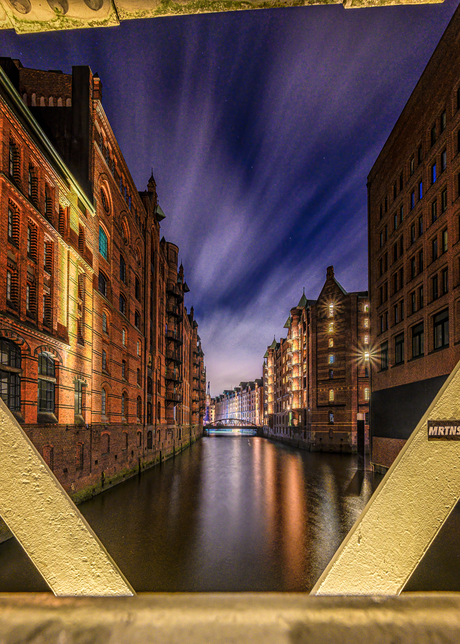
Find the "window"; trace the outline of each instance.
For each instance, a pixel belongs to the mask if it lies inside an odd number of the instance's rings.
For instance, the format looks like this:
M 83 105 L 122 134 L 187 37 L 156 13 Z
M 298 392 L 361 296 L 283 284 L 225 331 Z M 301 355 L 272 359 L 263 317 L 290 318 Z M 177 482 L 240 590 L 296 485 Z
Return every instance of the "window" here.
M 424 355 L 424 326 L 423 322 L 422 322 L 412 327 L 412 358 L 416 358 Z
M 404 333 L 399 333 L 395 338 L 395 364 L 400 364 L 404 362 Z
M 442 133 L 446 129 L 447 121 L 446 111 L 442 111 L 444 112 L 441 114 L 440 126 L 441 125 L 440 129 Z
M 412 314 L 416 312 L 416 293 L 417 292 L 413 291 L 410 296 L 411 300 L 411 312 Z
M 418 188 L 418 196 L 419 200 L 421 200 L 423 196 L 423 182 L 421 181 L 419 181 Z
M 370 397 L 370 392 L 369 388 L 365 388 L 364 391 L 364 399 L 365 401 L 369 401 Z
M 432 147 L 435 144 L 437 136 L 436 127 L 436 125 L 434 125 L 431 130 L 430 137 Z
M 394 311 L 394 322 L 396 325 L 399 321 L 399 307 L 400 306 L 396 305 L 393 307 Z
M 400 223 L 402 223 L 404 219 L 404 207 L 402 204 L 400 207 Z
M 127 380 L 127 365 L 126 360 L 122 360 L 122 379 Z
M 444 268 L 441 273 L 442 283 L 442 293 L 445 294 L 448 292 L 448 268 Z
M 109 205 L 108 201 L 107 196 L 104 189 L 102 187 L 100 191 L 101 195 L 101 199 L 104 210 L 108 213 L 109 211 Z
M 438 349 L 443 348 L 449 346 L 449 315 L 448 308 L 433 317 L 434 343 L 434 349 Z
M 106 389 L 102 388 L 101 393 L 101 415 L 106 417 L 107 413 L 107 393 Z
M 38 412 L 54 413 L 55 409 L 55 389 L 56 385 L 55 362 L 52 356 L 44 352 L 39 355 L 38 364 Z
M 0 337 L 0 395 L 2 399 L 11 411 L 21 411 L 21 351 L 19 347 L 11 341 L 5 338 Z
M 415 161 L 413 156 L 410 160 L 410 175 L 412 176 L 414 173 L 415 165 Z
M 413 279 L 416 275 L 416 260 L 415 256 L 413 257 L 412 257 L 410 261 L 411 275 L 411 279 Z
M 369 343 L 369 337 L 370 336 L 366 335 L 364 337 L 364 345 L 368 345 Z
M 8 241 L 16 246 L 20 245 L 19 244 L 19 215 L 16 210 L 9 207 L 8 210 Z
M 419 289 L 419 308 L 423 308 L 424 304 L 424 297 L 423 286 L 420 286 Z
M 15 143 L 12 141 L 10 141 L 9 146 L 9 173 L 10 177 L 14 179 L 20 178 L 17 176 L 19 168 L 18 167 L 18 152 Z
M 423 270 L 423 250 L 421 250 L 418 255 L 418 270 L 420 274 Z
M 403 173 L 400 174 L 399 184 L 400 192 L 403 188 Z
M 432 261 L 434 261 L 437 259 L 438 255 L 438 242 L 437 237 L 432 240 Z
M 76 380 L 74 390 L 74 410 L 75 416 L 81 417 L 83 414 L 84 405 L 83 396 L 83 391 L 84 383 L 80 380 Z
M 51 222 L 52 224 L 53 218 L 53 201 L 51 191 L 48 185 L 46 183 L 45 186 L 45 207 L 44 214 L 47 220 Z
M 431 169 L 431 181 L 433 185 L 436 181 L 437 176 L 436 173 L 436 162 L 432 164 Z
M 137 355 L 140 356 L 141 356 L 141 343 L 139 339 L 137 342 Z
M 447 166 L 447 154 L 446 149 L 444 149 L 441 154 L 441 172 L 443 172 L 446 170 Z
M 370 319 L 366 318 L 364 320 L 364 326 L 365 328 L 369 328 L 369 320 Z
M 334 358 L 335 358 L 333 354 L 329 354 L 328 359 L 328 363 L 330 364 L 334 364 Z
M 137 418 L 138 422 L 142 422 L 142 400 L 140 396 L 138 397 L 137 398 L 137 403 L 136 407 L 137 413 Z
M 411 234 L 411 244 L 413 244 L 415 242 L 416 238 L 415 228 L 415 224 L 413 223 L 411 226 L 410 232 Z
M 43 315 L 43 324 L 51 328 L 52 326 L 52 315 L 51 296 L 49 292 L 45 292 L 42 299 L 43 309 L 42 311 Z
M 53 264 L 53 245 L 51 241 L 45 239 L 44 246 L 44 268 L 47 273 L 52 274 Z
M 124 327 L 122 330 L 122 342 L 123 346 L 126 346 L 127 342 L 127 335 L 126 330 Z
M 6 297 L 8 305 L 13 308 L 17 309 L 19 304 L 18 297 L 18 276 L 17 271 L 11 270 L 7 270 L 6 281 Z
M 412 191 L 410 195 L 410 209 L 412 210 L 414 208 L 415 204 L 415 191 Z
M 334 325 L 332 321 L 330 324 L 329 322 L 328 328 L 328 332 L 331 333 L 334 331 Z
M 447 189 L 444 189 L 441 194 L 441 211 L 444 212 L 447 208 Z
M 447 252 L 448 248 L 448 241 L 447 228 L 446 228 L 442 231 L 441 236 L 441 252 L 443 253 Z
M 417 155 L 418 160 L 418 164 L 420 164 L 422 161 L 422 148 L 421 144 L 418 148 Z
M 334 391 L 333 389 L 329 389 L 329 402 L 334 402 Z
M 334 342 L 333 338 L 329 338 L 328 343 L 329 348 L 333 348 L 334 344 Z
M 107 235 L 101 225 L 99 228 L 99 252 L 106 261 L 108 261 L 108 239 Z
M 329 372 L 329 379 L 333 379 L 334 373 L 332 369 L 330 369 Z
M 137 300 L 139 300 L 141 299 L 141 295 L 140 282 L 137 276 L 135 278 L 135 296 Z
M 381 344 L 380 349 L 380 356 L 381 370 L 389 369 L 388 368 L 388 342 L 386 341 Z
M 108 320 L 107 315 L 105 311 L 103 311 L 102 316 L 102 329 L 104 333 L 108 334 Z
M 120 280 L 125 283 L 126 283 L 126 264 L 123 256 L 121 254 L 120 257 Z
M 128 409 L 127 408 L 127 396 L 125 392 L 123 392 L 121 398 L 121 412 L 122 418 L 124 418 L 125 420 L 127 413 Z
M 105 350 L 102 350 L 102 370 L 107 372 L 107 354 Z
M 126 298 L 121 294 L 120 293 L 119 300 L 119 311 L 124 315 L 126 315 Z
M 398 225 L 398 215 L 396 212 L 394 215 L 394 229 L 396 232 Z
M 99 273 L 98 282 L 98 289 L 101 294 L 106 297 L 108 297 L 108 281 L 104 274 L 100 271 Z
M 423 218 L 421 215 L 418 220 L 418 233 L 420 237 L 423 233 Z
M 432 300 L 436 300 L 439 296 L 438 287 L 438 275 L 436 274 L 432 277 L 431 281 L 432 287 Z

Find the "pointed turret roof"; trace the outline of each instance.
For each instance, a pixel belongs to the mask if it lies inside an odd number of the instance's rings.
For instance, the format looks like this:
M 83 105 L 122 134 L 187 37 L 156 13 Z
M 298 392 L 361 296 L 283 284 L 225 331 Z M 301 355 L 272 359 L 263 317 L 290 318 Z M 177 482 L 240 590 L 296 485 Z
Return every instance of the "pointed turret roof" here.
M 307 299 L 305 295 L 305 289 L 304 287 L 302 296 L 296 308 L 300 308 L 298 309 L 304 308 L 307 304 Z

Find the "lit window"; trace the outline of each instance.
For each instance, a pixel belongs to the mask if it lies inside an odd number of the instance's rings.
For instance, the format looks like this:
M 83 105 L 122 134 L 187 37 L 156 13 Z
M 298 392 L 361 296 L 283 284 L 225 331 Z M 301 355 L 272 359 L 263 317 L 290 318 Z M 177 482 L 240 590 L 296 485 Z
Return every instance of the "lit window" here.
M 364 399 L 365 401 L 369 401 L 370 396 L 370 392 L 369 388 L 365 388 L 364 391 Z
M 335 358 L 333 354 L 329 354 L 328 360 L 329 364 L 334 364 L 334 358 Z
M 333 348 L 334 344 L 334 342 L 333 338 L 329 338 L 329 343 L 328 341 L 329 347 L 329 348 Z
M 104 387 L 101 391 L 101 414 L 102 416 L 106 416 L 107 408 L 107 393 Z
M 443 172 L 446 170 L 447 166 L 447 154 L 446 150 L 443 150 L 441 154 L 441 172 Z
M 334 304 L 332 303 L 330 303 L 328 309 L 328 311 L 329 317 L 333 317 L 334 311 Z
M 328 330 L 329 332 L 333 332 L 334 330 L 334 325 L 332 321 L 328 326 Z
M 364 326 L 365 328 L 369 328 L 369 320 L 370 319 L 366 318 L 364 320 Z
M 431 167 L 431 179 L 433 185 L 436 181 L 437 176 L 436 173 L 436 163 L 433 163 Z
M 334 402 L 334 391 L 333 389 L 329 389 L 329 402 Z
M 122 330 L 122 342 L 123 346 L 126 346 L 127 340 L 126 330 L 124 327 Z
M 139 340 L 137 342 L 137 355 L 140 356 L 141 354 L 141 344 Z
M 369 337 L 370 336 L 366 335 L 364 337 L 364 344 L 367 345 L 369 344 Z

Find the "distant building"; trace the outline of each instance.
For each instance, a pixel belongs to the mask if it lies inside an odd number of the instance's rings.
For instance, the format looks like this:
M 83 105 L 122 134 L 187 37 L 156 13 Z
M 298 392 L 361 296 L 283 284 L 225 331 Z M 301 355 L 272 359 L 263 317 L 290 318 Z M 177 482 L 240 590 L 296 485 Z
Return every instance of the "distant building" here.
M 376 468 L 388 468 L 460 358 L 460 254 L 459 250 L 460 228 L 460 67 L 460 10 L 458 8 L 368 176 L 369 255 L 369 277 L 373 365 L 371 410 L 372 460 Z
M 237 419 L 248 422 L 257 426 L 262 426 L 263 420 L 263 379 L 257 379 L 254 381 L 242 382 L 232 390 L 226 390 L 219 396 L 214 399 L 214 421 L 225 419 Z
M 0 134 L 2 141 L 0 252 L 0 301 L 1 395 L 64 486 L 74 493 L 94 490 L 102 480 L 106 484 L 122 470 L 127 475 L 153 463 L 192 441 L 202 432 L 206 381 L 204 357 L 192 309 L 188 314 L 183 301 L 188 290 L 182 266 L 178 267 L 178 247 L 160 237 L 160 221 L 164 218 L 152 175 L 145 191 L 138 193 L 101 104 L 102 81 L 87 67 L 74 67 L 72 75 L 23 68 L 19 61 L 0 58 Z
M 317 300 L 307 300 L 304 294 L 296 307 L 292 308 L 285 325 L 287 336 L 278 342 L 274 340 L 264 355 L 264 388 L 265 392 L 264 415 L 265 432 L 268 436 L 296 444 L 312 450 L 349 452 L 356 450 L 357 415 L 362 414 L 366 421 L 366 430 L 368 435 L 369 373 L 369 305 L 367 292 L 357 292 L 347 293 L 335 278 L 333 268 L 329 266 L 325 283 Z

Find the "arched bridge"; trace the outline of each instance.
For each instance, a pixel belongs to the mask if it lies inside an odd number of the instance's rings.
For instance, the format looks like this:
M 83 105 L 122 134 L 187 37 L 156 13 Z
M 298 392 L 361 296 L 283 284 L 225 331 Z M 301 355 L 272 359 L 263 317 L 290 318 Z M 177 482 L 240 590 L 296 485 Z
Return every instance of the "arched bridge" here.
M 206 435 L 256 435 L 258 430 L 261 428 L 250 421 L 237 418 L 224 418 L 207 424 L 204 428 Z

